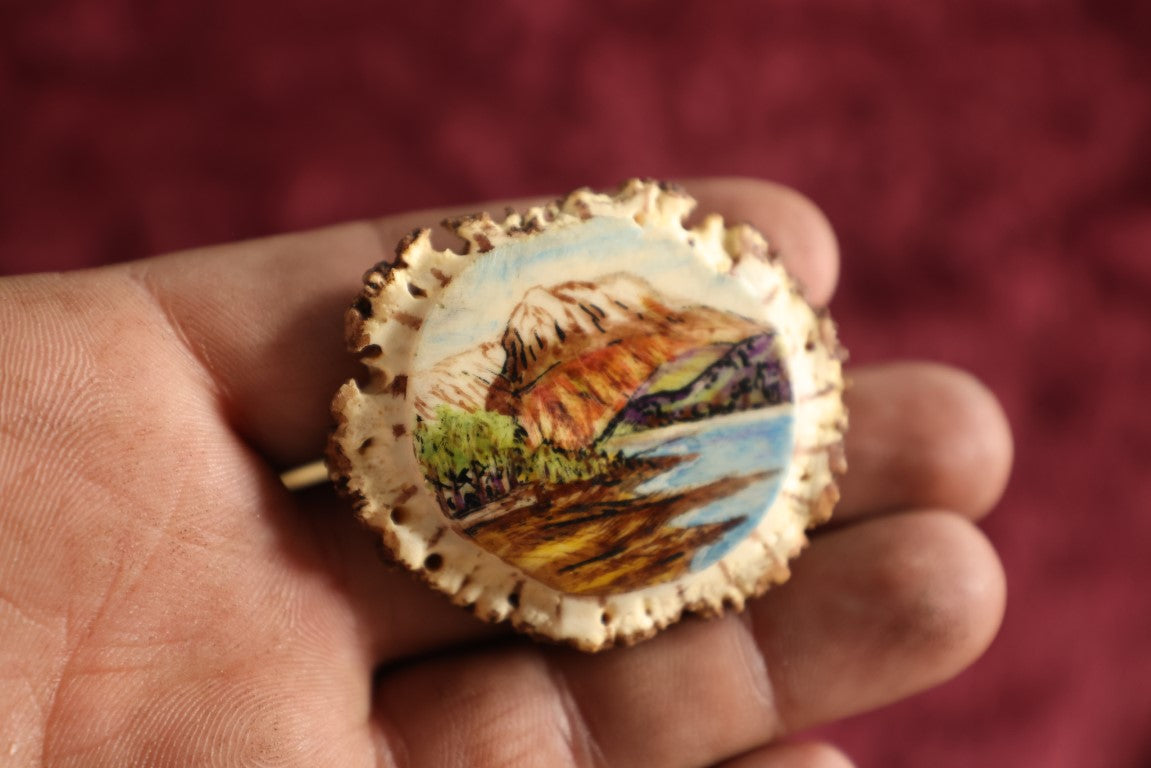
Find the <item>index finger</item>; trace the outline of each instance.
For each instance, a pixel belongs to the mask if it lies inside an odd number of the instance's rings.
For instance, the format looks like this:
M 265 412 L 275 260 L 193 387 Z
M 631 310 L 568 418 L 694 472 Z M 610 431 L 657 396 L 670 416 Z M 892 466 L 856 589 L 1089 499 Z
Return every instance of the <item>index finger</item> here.
M 432 226 L 446 218 L 480 210 L 499 212 L 509 206 L 520 211 L 539 200 L 499 201 L 465 208 L 423 211 L 333 227 L 322 230 L 182 253 L 127 266 L 148 288 L 170 322 L 216 383 L 222 407 L 235 430 L 272 463 L 281 467 L 318 458 L 330 423 L 328 403 L 340 383 L 359 371 L 344 345 L 342 315 L 358 291 L 361 275 L 371 266 L 393 255 L 396 242 L 416 227 Z M 833 290 L 839 264 L 834 238 L 825 218 L 812 203 L 790 189 L 766 182 L 742 179 L 709 179 L 683 184 L 699 203 L 697 211 L 722 214 L 731 222 L 747 222 L 762 232 L 816 305 L 827 302 Z

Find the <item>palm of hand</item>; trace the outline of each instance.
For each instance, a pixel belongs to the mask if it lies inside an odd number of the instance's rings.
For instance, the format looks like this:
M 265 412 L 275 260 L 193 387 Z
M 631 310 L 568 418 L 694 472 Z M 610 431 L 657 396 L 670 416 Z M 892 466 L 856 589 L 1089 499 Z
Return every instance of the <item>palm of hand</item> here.
M 593 657 L 527 643 L 478 622 L 379 562 L 372 541 L 327 490 L 291 497 L 277 482 L 276 468 L 311 458 L 323 441 L 326 399 L 352 370 L 339 347 L 340 308 L 354 293 L 353 277 L 414 223 L 410 217 L 225 248 L 86 274 L 16 279 L 0 283 L 0 366 L 0 668 L 8 671 L 0 697 L 0 740 L 19 764 L 100 765 L 641 765 L 842 765 L 842 757 L 822 747 L 771 744 L 789 731 L 880 705 L 947 678 L 979 654 L 999 623 L 1003 578 L 988 545 L 964 518 L 983 514 L 999 496 L 1009 462 L 1010 442 L 995 403 L 968 379 L 930 366 L 898 366 L 857 372 L 841 522 L 800 558 L 792 582 L 753 604 L 746 616 L 683 625 L 642 646 Z M 819 301 L 828 298 L 834 281 L 834 242 L 818 214 L 792 194 L 768 185 L 710 181 L 694 188 L 704 207 L 760 222 Z

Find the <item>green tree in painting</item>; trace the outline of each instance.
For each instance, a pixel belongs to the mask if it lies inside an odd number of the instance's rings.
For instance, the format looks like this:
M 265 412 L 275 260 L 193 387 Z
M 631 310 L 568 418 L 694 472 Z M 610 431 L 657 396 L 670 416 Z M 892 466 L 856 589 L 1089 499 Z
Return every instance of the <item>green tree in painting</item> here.
M 524 462 L 522 432 L 512 417 L 489 411 L 469 412 L 441 404 L 436 409 L 436 419 L 420 422 L 415 433 L 419 458 L 427 474 L 447 496 L 452 513 L 459 514 L 504 494 L 516 484 Z
M 419 445 L 419 457 L 426 469 L 439 478 L 446 479 L 459 475 L 474 464 L 489 465 L 508 462 L 521 450 L 522 442 L 518 435 L 518 426 L 512 417 L 489 411 L 469 412 L 441 404 L 436 408 L 434 420 L 421 422 L 416 434 Z
M 592 451 L 568 452 L 547 443 L 532 450 L 524 442 L 525 433 L 513 417 L 486 410 L 471 412 L 445 405 L 438 405 L 433 419 L 419 422 L 414 433 L 418 457 L 428 478 L 433 482 L 451 514 L 459 517 L 504 495 L 520 484 L 527 482 L 563 483 L 591 479 L 607 472 L 610 459 L 602 453 Z

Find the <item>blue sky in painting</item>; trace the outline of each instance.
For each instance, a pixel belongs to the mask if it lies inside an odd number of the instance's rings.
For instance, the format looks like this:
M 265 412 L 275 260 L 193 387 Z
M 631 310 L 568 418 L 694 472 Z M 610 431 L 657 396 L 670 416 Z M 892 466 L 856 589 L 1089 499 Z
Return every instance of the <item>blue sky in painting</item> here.
M 477 260 L 456 277 L 438 298 L 439 305 L 426 317 L 414 366 L 415 370 L 426 369 L 445 357 L 476 348 L 482 342 L 498 340 L 513 309 L 527 291 L 536 286 L 548 286 L 570 280 L 588 280 L 625 270 L 644 278 L 665 295 L 723 308 L 751 317 L 759 315 L 759 304 L 736 278 L 716 273 L 701 262 L 685 243 L 652 236 L 630 220 L 595 218 L 578 227 L 554 230 L 500 248 L 498 252 Z

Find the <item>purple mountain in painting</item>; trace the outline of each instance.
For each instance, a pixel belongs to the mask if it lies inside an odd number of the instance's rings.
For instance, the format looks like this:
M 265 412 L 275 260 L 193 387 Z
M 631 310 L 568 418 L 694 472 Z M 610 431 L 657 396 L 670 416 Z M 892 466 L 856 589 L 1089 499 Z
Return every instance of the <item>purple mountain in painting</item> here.
M 620 434 L 704 419 L 728 413 L 766 407 L 791 401 L 791 392 L 787 377 L 776 352 L 773 333 L 768 332 L 749 337 L 731 345 L 729 349 L 687 384 L 676 389 L 648 392 L 642 387 L 623 409 L 619 411 L 601 435 L 601 440 Z M 698 354 L 715 354 L 714 350 L 699 350 Z

